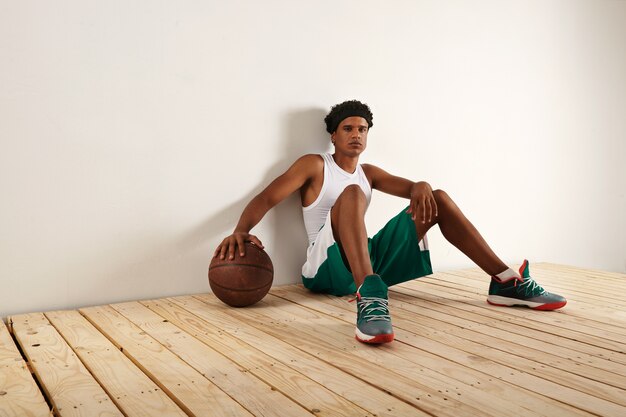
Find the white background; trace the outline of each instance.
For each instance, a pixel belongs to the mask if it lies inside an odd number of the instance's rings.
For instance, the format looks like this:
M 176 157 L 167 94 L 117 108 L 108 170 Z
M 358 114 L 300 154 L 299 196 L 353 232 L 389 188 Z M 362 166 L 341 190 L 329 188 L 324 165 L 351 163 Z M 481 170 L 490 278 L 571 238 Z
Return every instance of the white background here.
M 329 143 L 322 120 L 331 105 L 353 97 L 369 103 L 375 114 L 364 159 L 391 172 L 447 190 L 504 261 L 514 266 L 527 259 L 626 272 L 626 167 L 626 2 L 613 0 L 491 1 L 278 1 L 0 1 L 0 316 L 30 311 L 40 311 L 207 291 L 207 266 L 214 247 L 233 228 L 246 202 L 303 153 L 325 151 Z M 298 283 L 306 242 L 298 201 L 294 196 L 273 210 L 254 231 L 263 240 L 276 268 L 275 284 Z M 429 235 L 435 271 L 472 266 L 469 260 L 447 243 L 436 229 Z M 401 200 L 376 194 L 366 220 L 371 234 L 406 204 Z

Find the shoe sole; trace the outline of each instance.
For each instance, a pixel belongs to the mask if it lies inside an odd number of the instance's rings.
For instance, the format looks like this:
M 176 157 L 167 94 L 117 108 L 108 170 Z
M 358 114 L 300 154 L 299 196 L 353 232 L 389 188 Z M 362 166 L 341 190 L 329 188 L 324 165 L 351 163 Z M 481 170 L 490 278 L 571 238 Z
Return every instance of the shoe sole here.
M 362 343 L 371 344 L 380 344 L 392 342 L 394 339 L 394 334 L 383 334 L 379 335 L 373 336 L 368 336 L 371 338 L 366 339 L 362 339 L 357 335 L 355 335 L 355 339 L 360 342 Z
M 356 327 L 355 335 L 355 339 L 361 343 L 376 344 L 388 343 L 394 340 L 394 333 L 386 334 L 372 335 L 368 335 L 363 333 Z
M 544 311 L 548 311 L 555 310 L 561 308 L 566 305 L 567 301 L 548 303 L 543 304 L 520 300 L 497 296 L 488 296 L 487 302 L 492 305 L 499 306 L 509 307 L 516 306 L 524 306 L 536 310 Z

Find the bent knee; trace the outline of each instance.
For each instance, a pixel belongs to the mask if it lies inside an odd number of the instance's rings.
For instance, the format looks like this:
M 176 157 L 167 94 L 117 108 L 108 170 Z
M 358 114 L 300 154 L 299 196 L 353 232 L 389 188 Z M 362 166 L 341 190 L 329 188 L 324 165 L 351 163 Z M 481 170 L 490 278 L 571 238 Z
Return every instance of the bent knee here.
M 437 204 L 446 204 L 450 202 L 452 202 L 452 200 L 448 194 L 444 191 L 440 189 L 437 189 L 433 191 L 433 195 Z
M 335 206 L 342 207 L 356 207 L 364 209 L 367 205 L 367 200 L 365 195 L 362 189 L 357 185 L 352 184 L 346 187 L 341 193 L 335 202 Z
M 352 198 L 356 198 L 361 199 L 361 198 L 365 199 L 365 194 L 359 185 L 355 184 L 350 184 L 352 185 L 349 185 L 344 189 L 340 195 L 340 197 L 354 199 Z

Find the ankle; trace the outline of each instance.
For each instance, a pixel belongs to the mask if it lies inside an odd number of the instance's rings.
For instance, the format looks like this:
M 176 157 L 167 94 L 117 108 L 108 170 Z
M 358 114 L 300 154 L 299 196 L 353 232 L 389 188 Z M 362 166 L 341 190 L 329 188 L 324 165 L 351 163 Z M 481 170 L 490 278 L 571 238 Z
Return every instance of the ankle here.
M 380 275 L 375 274 L 371 274 L 366 276 L 363 283 L 357 289 L 357 297 L 364 296 L 387 298 L 388 292 L 388 287 Z
M 376 276 L 380 277 L 380 275 L 376 274 L 373 272 L 366 272 L 356 275 L 358 274 L 353 274 L 354 279 L 357 290 L 358 291 L 365 281 L 366 278 L 370 276 Z
M 493 279 L 499 282 L 506 282 L 511 280 L 512 279 L 516 279 L 521 280 L 521 277 L 519 273 L 514 270 L 510 268 L 507 268 L 507 269 L 499 273 L 492 276 L 492 280 Z

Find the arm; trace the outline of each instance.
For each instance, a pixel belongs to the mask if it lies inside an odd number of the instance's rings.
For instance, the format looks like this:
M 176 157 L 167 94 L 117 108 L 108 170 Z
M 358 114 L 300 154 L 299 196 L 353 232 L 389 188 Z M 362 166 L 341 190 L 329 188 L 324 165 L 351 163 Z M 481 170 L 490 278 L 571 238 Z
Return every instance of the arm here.
M 245 256 L 245 242 L 249 241 L 263 248 L 261 241 L 255 236 L 249 233 L 254 226 L 259 223 L 267 212 L 305 184 L 315 173 L 316 166 L 320 161 L 318 155 L 305 155 L 297 160 L 287 171 L 278 177 L 248 203 L 243 212 L 233 233 L 222 241 L 215 250 L 214 257 L 234 259 L 235 249 L 239 249 L 240 256 Z
M 422 223 L 431 221 L 433 217 L 438 215 L 437 205 L 431 187 L 428 183 L 423 181 L 415 183 L 405 178 L 392 175 L 382 169 L 370 164 L 363 164 L 362 167 L 370 182 L 371 187 L 385 193 L 405 198 L 410 199 L 410 205 L 407 212 L 411 214 L 414 221 L 417 216 Z

